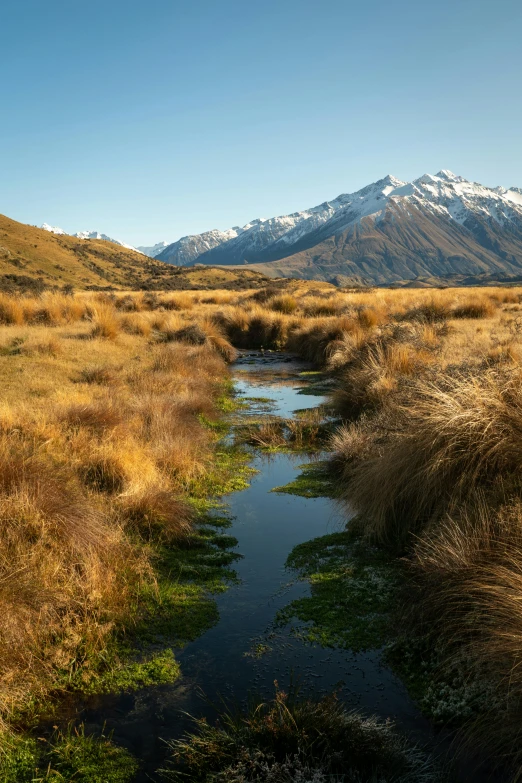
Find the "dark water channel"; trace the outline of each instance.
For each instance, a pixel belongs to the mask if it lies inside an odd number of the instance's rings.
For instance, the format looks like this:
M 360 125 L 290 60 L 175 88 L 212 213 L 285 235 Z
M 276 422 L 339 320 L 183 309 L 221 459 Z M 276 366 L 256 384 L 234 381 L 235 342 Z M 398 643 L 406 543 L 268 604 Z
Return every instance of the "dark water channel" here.
M 403 685 L 380 661 L 378 651 L 355 655 L 347 651 L 309 646 L 287 632 L 270 628 L 277 611 L 310 588 L 285 569 L 286 558 L 295 545 L 342 528 L 343 522 L 332 500 L 324 498 L 312 499 L 271 492 L 272 488 L 288 483 L 297 475 L 305 457 L 278 453 L 270 457 L 257 453 L 252 464 L 258 471 L 248 488 L 227 498 L 235 522 L 229 532 L 239 540 L 237 550 L 243 557 L 234 566 L 240 581 L 218 597 L 219 623 L 176 654 L 181 665 L 182 677 L 173 685 L 148 688 L 136 693 L 103 697 L 84 703 L 81 717 L 89 731 L 99 729 L 101 725 L 114 732 L 114 741 L 127 747 L 140 759 L 144 768 L 139 780 L 158 780 L 154 770 L 161 766 L 166 753 L 165 740 L 180 736 L 187 724 L 185 712 L 212 717 L 213 708 L 201 695 L 216 703 L 222 697 L 243 702 L 251 691 L 270 697 L 274 692 L 274 679 L 284 688 L 297 679 L 303 691 L 319 693 L 336 689 L 349 706 L 386 718 L 390 717 L 422 742 L 431 735 L 430 727 L 409 698 Z M 288 416 L 297 409 L 312 407 L 320 403 L 322 398 L 298 393 L 307 381 L 298 375 L 307 366 L 284 355 L 243 352 L 234 369 L 236 388 L 241 395 L 273 400 L 272 414 Z M 265 644 L 271 649 L 259 658 L 249 654 L 257 643 Z M 252 405 L 250 414 L 266 415 L 267 405 L 261 401 Z

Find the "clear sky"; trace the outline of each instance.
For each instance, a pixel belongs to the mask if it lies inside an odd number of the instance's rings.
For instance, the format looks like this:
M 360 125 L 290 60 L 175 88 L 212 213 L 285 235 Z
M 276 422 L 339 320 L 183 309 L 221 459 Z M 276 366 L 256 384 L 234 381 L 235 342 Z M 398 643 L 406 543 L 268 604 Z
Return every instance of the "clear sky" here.
M 308 207 L 359 188 L 389 173 L 406 180 L 445 168 L 487 185 L 522 186 L 522 3 L 518 0 L 314 0 L 15 0 L 4 0 L 0 17 L 1 118 L 0 212 L 23 222 L 56 224 L 68 231 L 96 229 L 133 244 L 147 244 L 213 228 L 221 228 Z

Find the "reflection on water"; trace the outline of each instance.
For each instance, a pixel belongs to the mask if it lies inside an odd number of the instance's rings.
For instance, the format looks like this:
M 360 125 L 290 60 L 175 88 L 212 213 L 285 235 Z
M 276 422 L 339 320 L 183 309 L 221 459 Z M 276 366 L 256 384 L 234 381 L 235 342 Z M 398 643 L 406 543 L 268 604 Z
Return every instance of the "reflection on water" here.
M 230 497 L 229 504 L 235 520 L 229 532 L 238 539 L 238 551 L 244 556 L 235 566 L 241 582 L 217 598 L 220 622 L 177 654 L 184 674 L 175 685 L 149 688 L 135 694 L 102 697 L 85 702 L 83 716 L 88 730 L 104 723 L 114 734 L 115 741 L 128 747 L 145 764 L 141 780 L 157 780 L 154 771 L 160 765 L 165 752 L 164 740 L 179 736 L 188 723 L 184 712 L 212 717 L 214 704 L 224 697 L 243 702 L 252 691 L 269 696 L 274 692 L 274 680 L 286 688 L 292 679 L 299 681 L 303 691 L 324 692 L 336 688 L 348 705 L 386 717 L 392 717 L 410 731 L 426 735 L 429 727 L 410 700 L 402 684 L 380 663 L 378 651 L 355 655 L 347 651 L 309 646 L 284 631 L 271 629 L 276 612 L 290 601 L 307 593 L 309 585 L 295 580 L 285 568 L 286 558 L 295 545 L 336 530 L 343 524 L 333 501 L 323 498 L 311 499 L 269 492 L 273 487 L 286 484 L 298 474 L 304 455 L 277 454 L 273 456 L 257 456 L 252 465 L 260 471 L 254 477 L 249 488 Z M 249 397 L 268 398 L 274 402 L 272 413 L 287 417 L 296 409 L 315 406 L 321 398 L 298 394 L 305 381 L 297 374 L 307 366 L 282 355 L 243 352 L 235 368 L 236 385 L 239 393 Z M 250 654 L 259 642 L 266 651 L 260 658 Z

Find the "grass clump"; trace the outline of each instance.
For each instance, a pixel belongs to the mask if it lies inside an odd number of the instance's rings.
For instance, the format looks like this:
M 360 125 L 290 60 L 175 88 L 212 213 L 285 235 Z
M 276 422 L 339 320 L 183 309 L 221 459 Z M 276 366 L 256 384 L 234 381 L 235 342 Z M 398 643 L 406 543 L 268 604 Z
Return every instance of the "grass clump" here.
M 488 486 L 493 490 L 495 483 L 517 475 L 522 455 L 519 434 L 522 430 L 522 400 L 519 371 L 500 373 L 490 371 L 476 377 L 458 375 L 433 382 L 421 381 L 412 386 L 407 395 L 380 420 L 381 430 L 373 429 L 371 420 L 366 427 L 366 449 L 361 458 L 360 445 L 365 430 L 355 426 L 341 431 L 334 442 L 334 448 L 343 455 L 342 480 L 345 486 L 345 497 L 357 511 L 365 516 L 368 531 L 377 537 L 404 543 L 410 535 L 441 515 L 455 504 L 464 502 L 477 488 Z
M 64 732 L 56 732 L 48 739 L 16 736 L 12 735 L 3 741 L 0 750 L 1 777 L 2 783 L 34 783 L 41 781 L 92 783 L 130 783 L 138 770 L 138 763 L 127 750 L 114 744 L 110 736 L 94 736 L 85 734 L 84 726 L 75 729 L 71 728 Z
M 238 431 L 238 440 L 268 451 L 314 451 L 326 443 L 331 428 L 329 422 L 325 421 L 324 412 L 318 408 L 302 410 L 295 418 L 284 419 L 272 417 L 266 421 L 245 425 L 243 429 Z
M 433 763 L 424 753 L 401 737 L 390 724 L 349 712 L 333 695 L 319 700 L 299 698 L 294 689 L 289 694 L 277 689 L 274 699 L 264 702 L 253 699 L 246 712 L 228 710 L 220 715 L 219 722 L 214 727 L 203 720 L 195 721 L 195 731 L 182 740 L 170 744 L 171 764 L 162 772 L 166 780 L 190 780 L 196 783 L 241 783 L 245 781 L 264 781 L 268 783 L 291 783 L 298 780 L 326 783 L 333 780 L 372 783 L 376 781 L 426 783 L 439 779 Z
M 292 314 L 298 309 L 298 301 L 291 295 L 280 295 L 282 296 L 277 296 L 269 300 L 266 304 L 272 310 L 286 314 Z

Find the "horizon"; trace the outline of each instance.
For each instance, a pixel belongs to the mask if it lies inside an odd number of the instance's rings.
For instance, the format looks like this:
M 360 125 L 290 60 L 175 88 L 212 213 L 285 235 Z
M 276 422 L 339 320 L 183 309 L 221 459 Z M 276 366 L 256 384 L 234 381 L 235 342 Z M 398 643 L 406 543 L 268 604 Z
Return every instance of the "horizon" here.
M 9 111 L 1 130 L 5 172 L 0 187 L 0 211 L 18 221 L 39 226 L 45 222 L 69 233 L 97 230 L 132 245 L 147 246 L 210 230 L 242 226 L 256 218 L 289 214 L 360 189 L 390 172 L 407 182 L 444 167 L 489 187 L 522 187 L 522 162 L 518 150 L 522 105 L 512 97 L 519 94 L 522 69 L 511 53 L 517 49 L 522 19 L 522 8 L 512 0 L 501 0 L 493 12 L 488 2 L 465 0 L 456 8 L 446 0 L 435 7 L 420 7 L 411 0 L 362 8 L 336 0 L 325 10 L 306 0 L 246 8 L 235 0 L 216 6 L 206 0 L 190 5 L 154 0 L 144 13 L 141 3 L 116 0 L 109 7 L 96 0 L 85 10 L 54 0 L 44 7 L 35 0 L 7 8 L 3 20 L 5 44 L 0 57 L 10 75 L 3 98 Z

